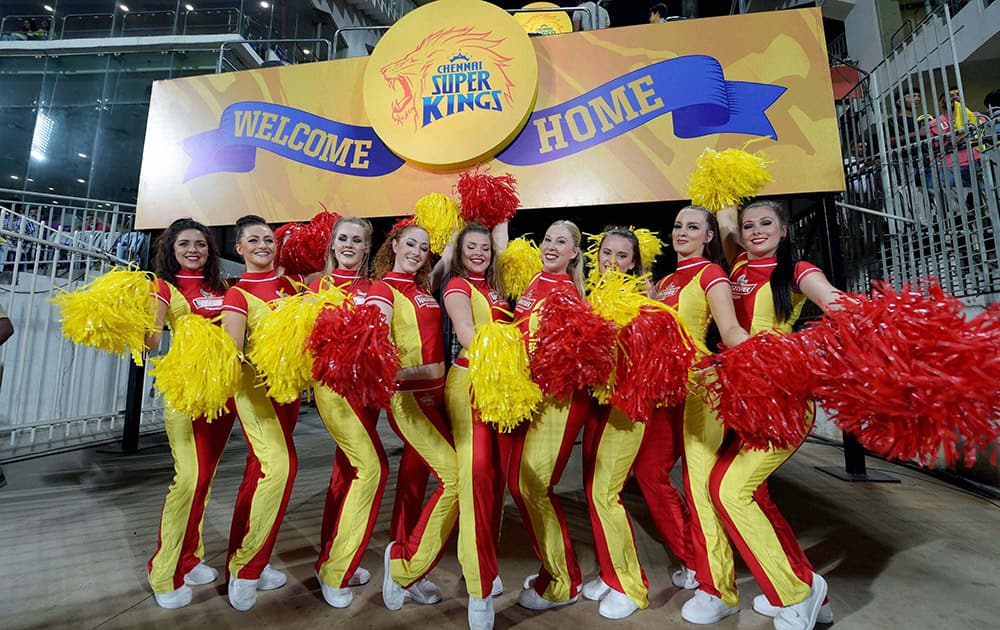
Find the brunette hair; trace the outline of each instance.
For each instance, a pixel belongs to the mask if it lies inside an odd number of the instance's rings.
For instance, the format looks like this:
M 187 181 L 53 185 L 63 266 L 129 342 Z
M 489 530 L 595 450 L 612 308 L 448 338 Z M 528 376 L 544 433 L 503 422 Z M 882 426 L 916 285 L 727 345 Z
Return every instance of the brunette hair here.
M 413 229 L 419 229 L 426 232 L 426 229 L 415 223 L 409 223 L 392 232 L 376 253 L 373 264 L 373 278 L 381 279 L 394 268 L 396 255 L 392 248 L 392 242 L 398 242 L 404 234 Z M 427 260 L 424 265 L 415 276 L 415 281 L 418 286 L 429 292 L 430 288 L 430 277 L 431 265 L 429 252 Z
M 225 292 L 226 286 L 221 276 L 219 263 L 220 259 L 220 254 L 218 245 L 209 229 L 201 223 L 190 218 L 182 218 L 174 221 L 157 239 L 154 245 L 153 266 L 154 271 L 158 277 L 172 284 L 176 284 L 177 274 L 181 268 L 174 252 L 174 246 L 180 233 L 186 230 L 196 230 L 202 233 L 208 246 L 208 256 L 203 270 L 204 284 L 218 292 Z
M 617 236 L 625 239 L 629 241 L 632 247 L 633 257 L 633 266 L 631 270 L 627 272 L 629 275 L 640 276 L 644 275 L 645 271 L 641 256 L 638 238 L 631 229 L 619 226 L 606 226 L 602 231 L 601 240 L 598 244 L 598 256 L 603 245 L 604 239 L 610 236 Z
M 678 213 L 688 210 L 696 210 L 701 212 L 704 216 L 706 223 L 706 230 L 713 233 L 713 238 L 704 245 L 703 252 L 703 257 L 711 262 L 724 267 L 721 243 L 721 236 L 716 215 L 705 207 L 694 205 L 689 205 L 682 208 Z
M 469 223 L 458 233 L 451 258 L 448 262 L 449 274 L 469 279 L 469 273 L 465 266 L 462 254 L 464 240 L 468 234 L 484 234 L 490 239 L 491 251 L 491 257 L 485 273 L 487 283 L 492 289 L 502 292 L 501 279 L 497 267 L 497 250 L 490 230 L 485 226 L 479 223 Z
M 792 314 L 791 290 L 794 284 L 794 271 L 798 258 L 792 243 L 790 219 L 787 211 L 782 204 L 772 201 L 765 200 L 754 202 L 744 207 L 740 214 L 741 219 L 746 210 L 756 207 L 764 207 L 773 211 L 781 226 L 785 228 L 785 235 L 780 239 L 776 253 L 776 266 L 770 278 L 773 306 L 779 322 L 787 322 Z
M 235 223 L 237 230 L 236 240 L 239 241 L 241 239 L 246 228 L 255 225 L 262 225 L 274 231 L 264 218 L 258 215 L 248 214 L 237 219 Z
M 369 273 L 369 264 L 371 260 L 371 253 L 373 228 L 371 223 L 367 219 L 356 217 L 340 217 L 334 224 L 327 247 L 325 261 L 324 274 L 329 274 L 335 269 L 339 267 L 333 250 L 338 230 L 342 225 L 351 224 L 357 225 L 361 227 L 363 231 L 367 249 L 359 270 L 363 277 L 367 277 Z

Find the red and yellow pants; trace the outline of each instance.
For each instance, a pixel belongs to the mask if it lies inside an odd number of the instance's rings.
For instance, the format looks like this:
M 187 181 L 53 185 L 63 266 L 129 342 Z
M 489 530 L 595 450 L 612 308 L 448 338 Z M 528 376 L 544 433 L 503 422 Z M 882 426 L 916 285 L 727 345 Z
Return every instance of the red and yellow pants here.
M 510 436 L 500 434 L 495 428 L 483 422 L 471 405 L 468 369 L 454 365 L 448 373 L 445 391 L 446 404 L 453 434 L 458 465 L 458 490 L 459 512 L 458 558 L 462 568 L 469 596 L 486 599 L 491 596 L 493 581 L 498 576 L 497 552 L 506 480 L 506 470 L 510 455 Z
M 646 501 L 651 516 L 660 535 L 672 553 L 685 567 L 694 569 L 694 555 L 691 547 L 690 518 L 686 500 L 673 485 L 670 474 L 676 463 L 683 456 L 682 426 L 684 406 L 657 408 L 650 420 L 646 425 L 638 455 L 635 459 L 634 476 Z
M 164 412 L 165 428 L 174 461 L 174 473 L 173 483 L 168 490 L 162 511 L 156 551 L 148 563 L 149 581 L 154 592 L 164 594 L 179 588 L 184 584 L 184 576 L 204 558 L 202 527 L 205 510 L 211 494 L 211 486 L 217 467 L 236 420 L 231 400 L 227 412 L 210 423 L 203 418 L 194 419 L 169 409 Z
M 409 381 L 391 397 L 389 418 L 390 424 L 405 444 L 409 445 L 438 481 L 438 486 L 425 503 L 415 526 L 398 539 L 391 552 L 390 571 L 395 582 L 407 588 L 428 573 L 437 563 L 458 519 L 457 459 L 451 433 L 445 421 L 443 410 L 444 378 L 426 381 Z
M 769 496 L 766 479 L 798 449 L 758 451 L 747 448 L 731 433 L 727 433 L 712 409 L 698 396 L 692 395 L 686 404 L 685 427 L 686 484 L 693 518 L 692 529 L 697 577 L 701 589 L 719 597 L 729 605 L 737 605 L 739 597 L 735 584 L 732 552 L 726 540 L 726 532 L 772 605 L 784 606 L 803 601 L 811 589 L 813 569 L 797 541 L 793 532 Z M 812 426 L 813 414 L 811 409 L 806 427 Z M 808 435 L 808 427 L 801 440 Z
M 292 435 L 298 416 L 299 402 L 280 404 L 267 397 L 265 389 L 251 367 L 245 365 L 240 389 L 234 398 L 241 425 L 249 450 L 243 478 L 237 495 L 230 534 L 227 564 L 229 575 L 242 579 L 257 579 L 269 561 L 288 503 L 297 469 L 297 458 Z
M 359 565 L 369 543 L 376 521 L 388 474 L 388 460 L 377 431 L 378 410 L 355 406 L 344 397 L 317 383 L 314 388 L 317 409 L 337 447 L 321 528 L 321 551 L 315 565 L 316 572 L 324 583 L 337 588 L 345 588 Z
M 389 530 L 389 539 L 396 541 L 404 539 L 408 532 L 414 531 L 421 514 L 431 472 L 413 447 L 404 441 L 403 449 L 398 463 L 394 498 Z
M 561 401 L 546 397 L 527 428 L 520 428 L 514 435 L 509 472 L 508 487 L 521 512 L 522 520 L 542 565 L 533 587 L 545 599 L 555 602 L 566 601 L 576 596 L 581 583 L 581 573 L 572 548 L 565 514 L 554 490 L 568 462 L 575 439 L 592 412 L 590 397 L 587 392 L 577 392 L 569 399 Z
M 595 550 L 603 581 L 617 591 L 623 593 L 642 608 L 648 607 L 648 582 L 639 562 L 632 526 L 620 496 L 640 449 L 647 427 L 642 423 L 634 422 L 617 407 L 600 406 L 592 421 L 586 424 L 584 436 L 584 480 L 595 544 Z

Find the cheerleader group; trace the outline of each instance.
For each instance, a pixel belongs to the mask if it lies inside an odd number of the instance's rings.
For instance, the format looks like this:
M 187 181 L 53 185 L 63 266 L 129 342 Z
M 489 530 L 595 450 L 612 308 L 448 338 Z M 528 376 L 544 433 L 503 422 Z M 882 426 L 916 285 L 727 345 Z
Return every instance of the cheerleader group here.
M 189 312 L 220 320 L 239 350 L 272 301 L 308 286 L 314 291 L 333 285 L 382 313 L 401 364 L 387 412 L 390 425 L 404 443 L 382 576 L 382 596 L 387 609 L 442 601 L 441 591 L 428 577 L 457 526 L 459 558 L 467 591 L 469 628 L 493 628 L 494 598 L 503 591 L 496 557 L 505 493 L 510 491 L 540 563 L 538 573 L 526 577 L 517 602 L 526 609 L 548 610 L 586 599 L 597 601 L 600 616 L 620 620 L 648 606 L 648 582 L 640 564 L 629 518 L 619 496 L 630 474 L 635 476 L 658 531 L 682 566 L 672 575 L 675 587 L 694 591 L 680 613 L 691 624 L 712 624 L 740 611 L 732 548 L 740 554 L 763 592 L 752 601 L 755 612 L 772 617 L 777 630 L 807 629 L 832 621 L 825 581 L 814 570 L 768 494 L 767 479 L 797 448 L 752 450 L 727 431 L 697 385 L 702 374 L 692 369 L 688 399 L 682 405 L 658 408 L 649 422 L 637 422 L 613 405 L 598 404 L 586 389 L 560 400 L 547 395 L 529 420 L 506 434 L 481 420 L 471 398 L 467 349 L 479 328 L 493 322 L 514 322 L 527 340 L 539 325 L 540 309 L 552 291 L 584 292 L 584 258 L 579 228 L 569 221 L 555 221 L 545 233 L 540 248 L 542 268 L 511 310 L 500 284 L 496 260 L 507 245 L 507 226 L 465 225 L 443 256 L 448 279 L 436 301 L 429 232 L 412 221 L 397 224 L 379 251 L 372 256 L 372 226 L 366 219 L 341 217 L 332 228 L 325 272 L 314 278 L 282 276 L 275 269 L 277 246 L 273 230 L 258 216 L 240 218 L 236 248 L 247 266 L 242 278 L 228 289 L 219 275 L 219 250 L 207 228 L 191 219 L 176 220 L 159 240 L 155 260 L 158 328 Z M 259 593 L 284 586 L 287 575 L 268 564 L 292 489 L 297 463 L 293 433 L 300 406 L 270 399 L 254 366 L 243 362 L 240 387 L 223 415 L 210 421 L 167 410 L 165 422 L 176 472 L 165 501 L 155 553 L 148 564 L 149 581 L 159 606 L 176 609 L 192 602 L 192 587 L 215 582 L 219 571 L 205 564 L 201 528 L 212 480 L 235 420 L 239 420 L 249 451 L 234 510 L 225 565 L 230 605 L 242 612 L 253 608 Z M 825 310 L 838 294 L 817 267 L 793 258 L 787 215 L 779 204 L 756 201 L 739 212 L 731 206 L 716 214 L 693 205 L 678 213 L 671 235 L 677 270 L 649 287 L 649 296 L 675 309 L 701 355 L 709 354 L 705 339 L 712 320 L 729 348 L 767 329 L 789 332 L 807 299 Z M 318 382 L 313 387 L 317 409 L 337 448 L 321 527 L 315 571 L 326 603 L 338 609 L 350 606 L 357 587 L 369 582 L 372 574 L 359 564 L 371 540 L 390 467 L 376 427 L 380 409 L 364 407 Z M 585 487 L 600 574 L 584 584 L 565 515 L 555 490 L 582 431 Z M 597 268 L 639 276 L 647 275 L 635 231 L 618 227 L 605 229 L 597 250 Z M 462 350 L 446 370 L 442 325 L 446 316 Z M 669 474 L 678 459 L 683 462 L 684 494 L 672 486 Z M 425 499 L 429 474 L 436 478 L 437 488 Z M 158 333 L 146 339 L 150 349 L 160 345 Z M 722 270 L 724 251 L 732 273 Z

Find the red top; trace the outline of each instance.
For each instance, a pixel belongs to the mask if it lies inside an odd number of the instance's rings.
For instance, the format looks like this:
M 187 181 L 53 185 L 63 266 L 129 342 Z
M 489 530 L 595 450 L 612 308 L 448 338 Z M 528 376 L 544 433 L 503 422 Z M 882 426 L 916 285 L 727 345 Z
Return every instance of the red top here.
M 176 277 L 176 289 L 185 297 L 189 304 L 192 312 L 207 318 L 213 318 L 221 313 L 224 299 L 224 292 L 219 292 L 205 285 L 203 273 L 179 272 Z M 171 296 L 170 284 L 161 279 L 157 279 L 154 289 L 154 296 L 169 307 Z
M 712 287 L 720 283 L 728 283 L 729 278 L 722 267 L 702 257 L 697 257 L 680 262 L 675 272 L 663 278 L 657 283 L 655 299 L 675 308 L 678 306 L 681 291 L 686 286 L 697 276 L 703 293 L 707 294 Z
M 314 280 L 309 286 L 311 291 L 317 292 L 332 285 L 345 291 L 351 296 L 356 304 L 363 304 L 373 282 L 369 278 L 362 276 L 359 270 L 333 269 L 330 275 L 324 275 Z
M 525 336 L 531 332 L 529 319 L 532 314 L 538 307 L 539 303 L 558 286 L 566 286 L 577 292 L 576 287 L 571 277 L 567 274 L 553 274 L 542 271 L 536 276 L 522 294 L 516 305 L 514 320 Z
M 759 331 L 780 326 L 773 308 L 773 303 L 770 290 L 770 279 L 778 260 L 774 257 L 750 260 L 745 252 L 741 252 L 734 263 L 731 275 L 731 290 L 737 317 L 740 325 L 752 335 Z M 821 271 L 818 267 L 806 261 L 800 261 L 795 264 L 792 290 L 793 315 L 787 323 L 789 327 L 797 318 L 805 299 L 799 290 L 799 284 L 807 275 Z M 762 291 L 767 296 L 763 299 L 759 299 Z
M 511 315 L 509 305 L 503 295 L 491 287 L 486 280 L 485 276 L 470 273 L 468 278 L 454 277 L 449 280 L 442 295 L 442 300 L 452 293 L 460 293 L 472 300 L 472 292 L 473 286 L 479 294 L 483 296 L 489 305 L 492 322 L 511 322 Z
M 266 302 L 270 302 L 276 299 L 299 293 L 292 281 L 303 283 L 304 279 L 301 275 L 293 276 L 279 276 L 274 270 L 263 272 L 245 272 L 237 283 L 226 292 L 222 310 L 248 315 L 248 306 L 245 295 L 238 288 L 251 294 Z
M 383 279 L 373 282 L 365 299 L 365 303 L 382 304 L 394 309 L 391 323 L 393 340 L 400 352 L 403 367 L 438 363 L 444 361 L 444 355 L 441 322 L 442 313 L 439 305 L 432 295 L 417 285 L 412 274 L 389 272 Z

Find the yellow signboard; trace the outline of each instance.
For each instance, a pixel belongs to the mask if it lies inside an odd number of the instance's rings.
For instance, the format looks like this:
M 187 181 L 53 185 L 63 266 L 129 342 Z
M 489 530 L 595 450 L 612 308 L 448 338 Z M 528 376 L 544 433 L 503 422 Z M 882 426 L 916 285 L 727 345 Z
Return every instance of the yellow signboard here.
M 385 35 L 374 56 L 164 81 L 154 83 L 140 181 L 137 227 L 160 228 L 179 216 L 190 216 L 213 225 L 229 224 L 249 210 L 275 221 L 306 220 L 323 207 L 358 216 L 408 215 L 417 199 L 430 192 L 451 193 L 463 166 L 478 159 L 496 174 L 513 173 L 524 208 L 550 208 L 684 199 L 694 160 L 707 147 L 724 149 L 758 138 L 751 149 L 767 152 L 775 180 L 762 193 L 776 195 L 843 190 L 844 182 L 821 15 L 818 9 L 772 12 L 618 28 L 528 39 L 513 19 L 503 15 L 470 29 L 469 14 L 497 8 L 477 0 L 438 0 L 412 12 Z M 451 40 L 426 59 L 427 71 L 417 73 L 406 59 L 425 42 L 443 42 L 451 28 L 478 42 Z M 435 19 L 405 34 L 423 13 L 439 10 Z M 516 47 L 511 25 L 533 54 Z
M 513 14 L 515 18 L 525 31 L 531 35 L 550 35 L 573 32 L 572 20 L 565 11 L 559 11 L 559 5 L 549 2 L 533 2 L 525 5 L 523 9 L 557 9 L 551 12 L 539 12 L 533 11 Z

